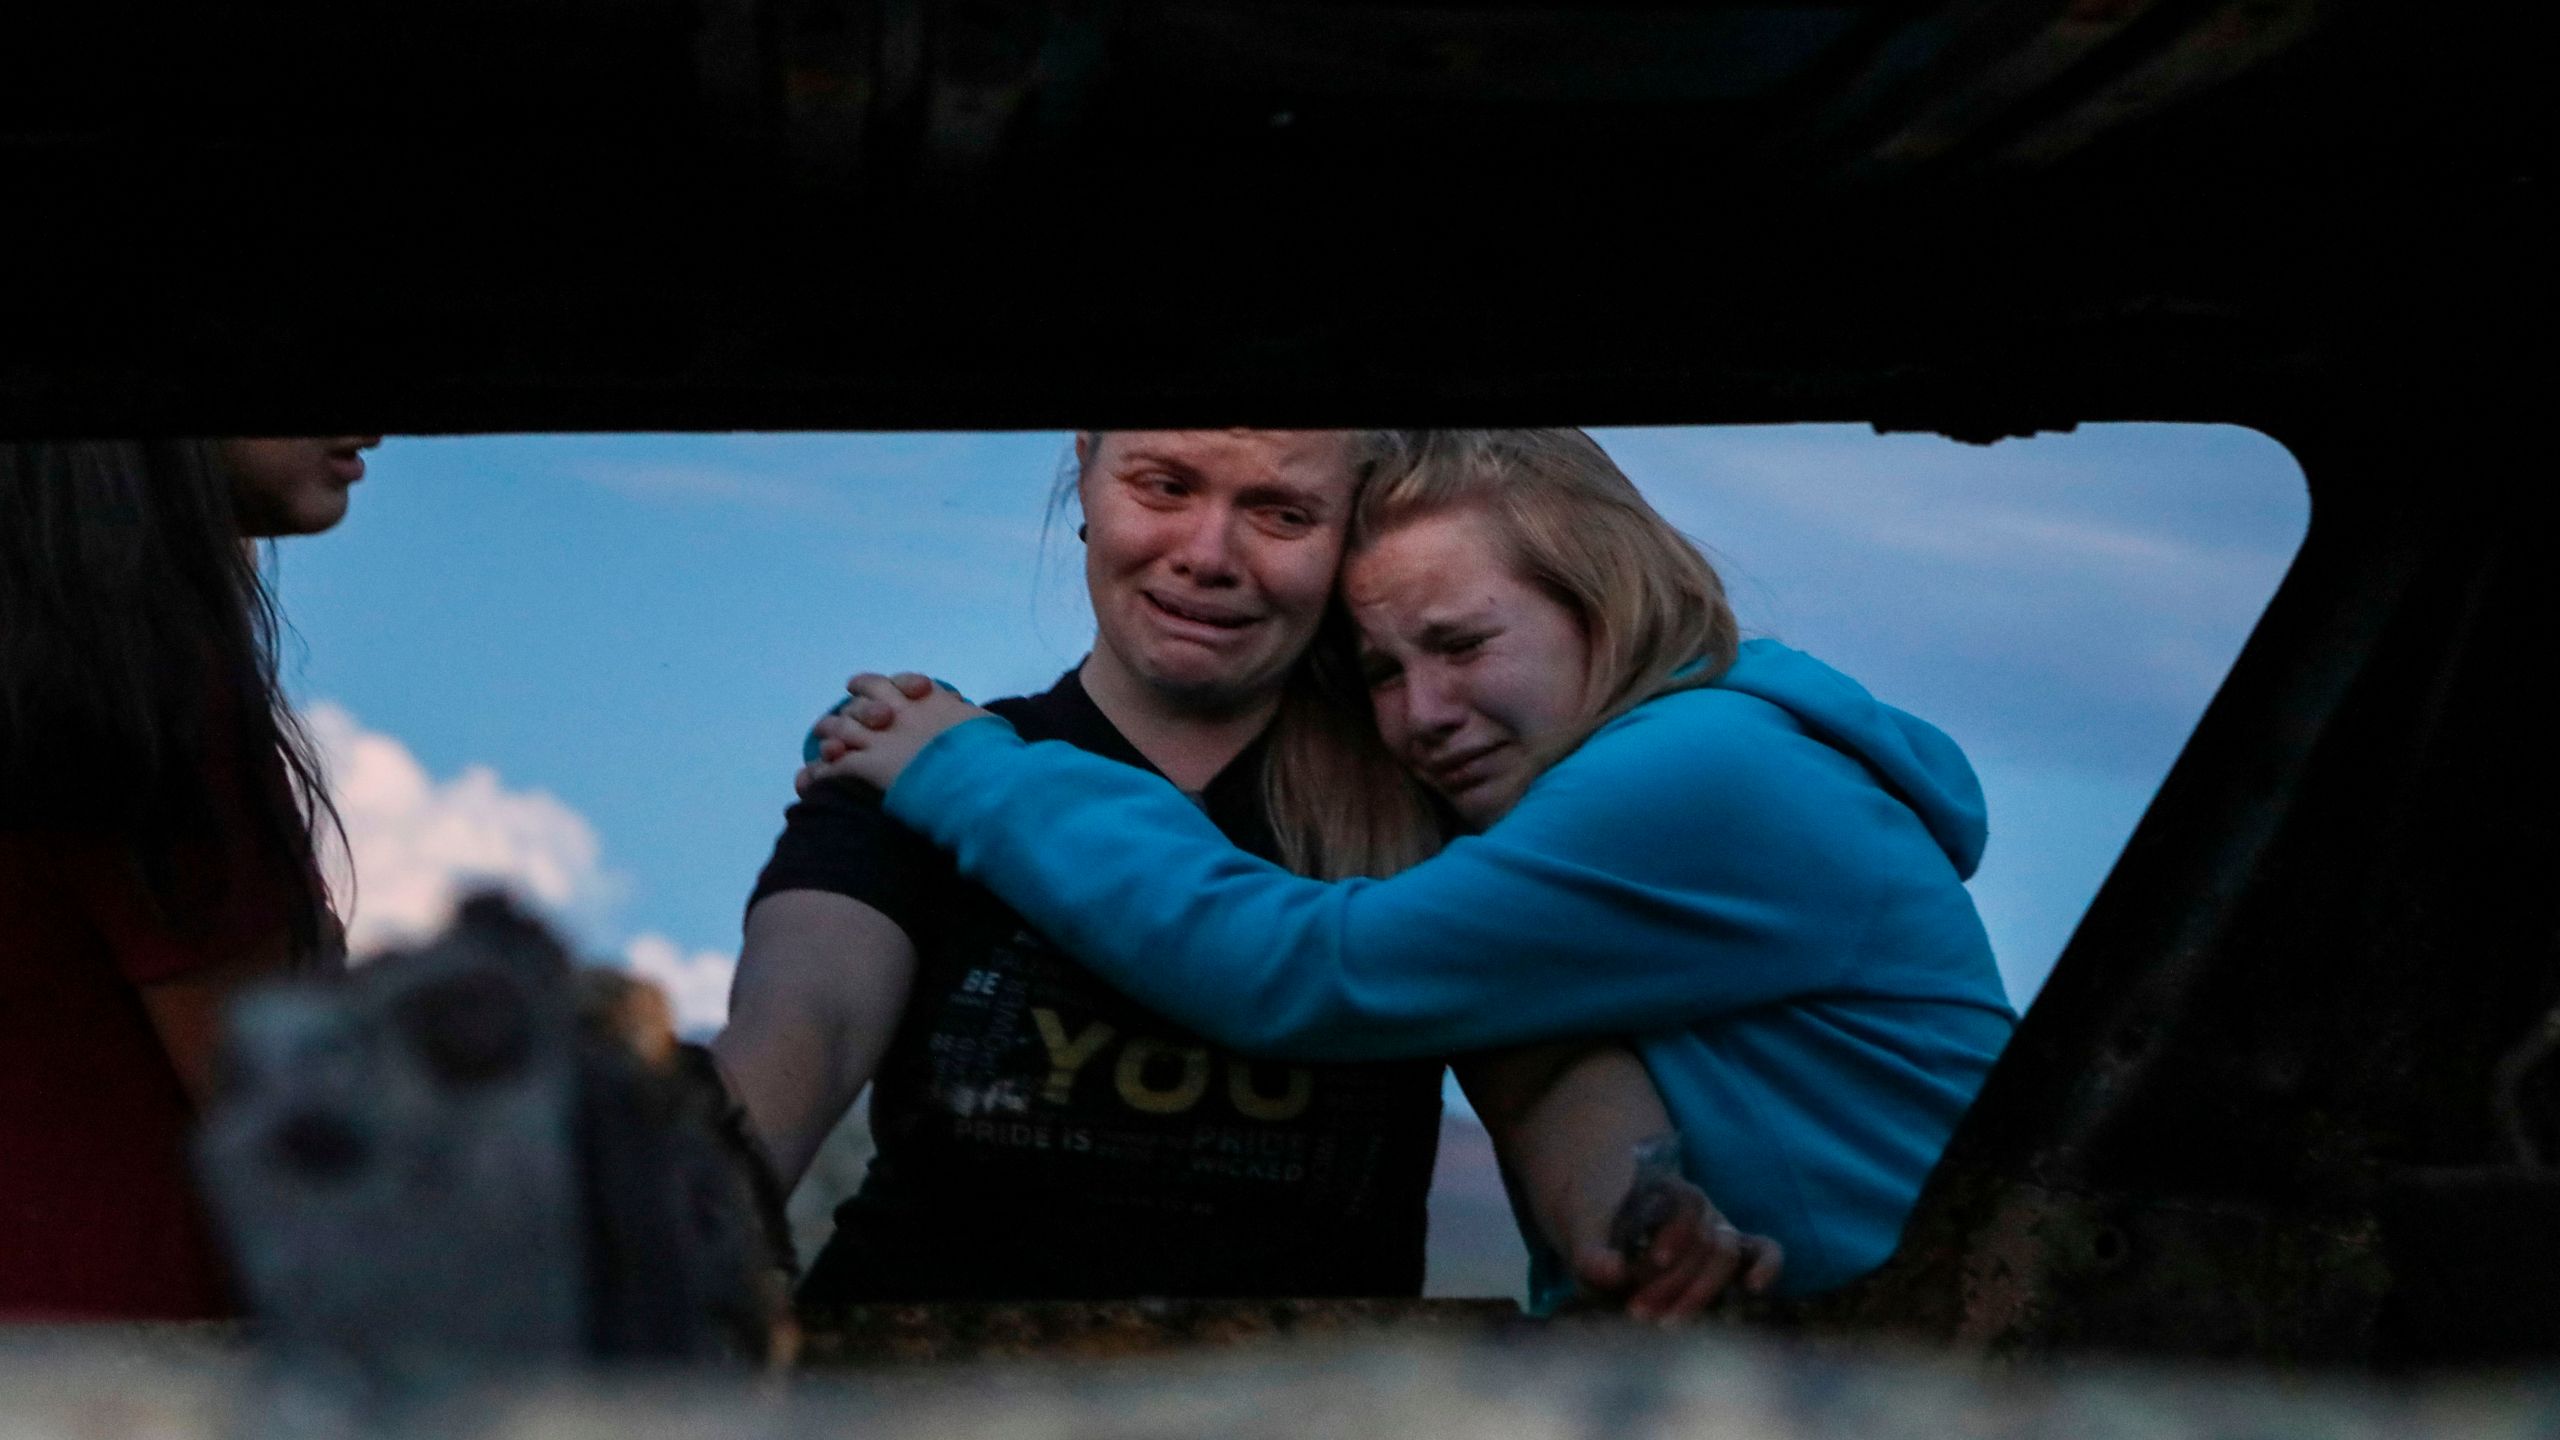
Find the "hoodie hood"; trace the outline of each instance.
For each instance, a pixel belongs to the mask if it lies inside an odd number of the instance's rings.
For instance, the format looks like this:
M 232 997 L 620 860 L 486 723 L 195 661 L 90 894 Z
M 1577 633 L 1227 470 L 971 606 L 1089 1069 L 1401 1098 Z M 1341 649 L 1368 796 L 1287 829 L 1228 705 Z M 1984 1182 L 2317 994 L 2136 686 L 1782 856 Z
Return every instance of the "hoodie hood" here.
M 1878 700 L 1854 680 L 1805 654 L 1769 639 L 1744 642 L 1734 664 L 1713 684 L 1772 703 L 1789 712 L 1813 737 L 1864 762 L 1894 794 L 1914 810 L 1963 878 L 1970 878 L 1980 863 L 1987 839 L 1986 807 L 1980 783 L 1955 741 L 1927 722 Z

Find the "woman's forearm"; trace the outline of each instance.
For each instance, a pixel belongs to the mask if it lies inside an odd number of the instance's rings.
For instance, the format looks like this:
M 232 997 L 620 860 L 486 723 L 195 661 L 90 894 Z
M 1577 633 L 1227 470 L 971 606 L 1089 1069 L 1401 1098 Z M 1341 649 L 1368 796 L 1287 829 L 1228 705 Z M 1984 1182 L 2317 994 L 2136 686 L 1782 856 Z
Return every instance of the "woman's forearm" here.
M 878 910 L 840 894 L 791 889 L 767 896 L 750 910 L 726 1028 L 710 1045 L 725 1083 L 745 1111 L 778 1181 L 786 1190 L 797 1185 L 823 1142 L 873 1077 L 903 1012 L 917 965 L 913 943 L 897 923 Z
M 1532 1212 L 1529 1218 L 1555 1251 L 1568 1259 L 1610 1243 L 1610 1222 L 1635 1181 L 1639 1149 L 1673 1132 L 1672 1122 L 1648 1073 L 1632 1052 L 1614 1041 L 1569 1041 L 1518 1047 L 1471 1057 L 1456 1064 L 1460 1079 Z
M 1459 1064 L 1460 1077 L 1485 1120 L 1533 1227 L 1560 1259 L 1585 1299 L 1620 1305 L 1631 1318 L 1670 1321 L 1697 1314 L 1738 1282 L 1751 1293 L 1763 1293 L 1778 1279 L 1784 1255 L 1773 1239 L 1739 1232 L 1680 1171 L 1681 1144 L 1649 1071 L 1623 1043 L 1583 1041 L 1525 1046 L 1478 1056 Z

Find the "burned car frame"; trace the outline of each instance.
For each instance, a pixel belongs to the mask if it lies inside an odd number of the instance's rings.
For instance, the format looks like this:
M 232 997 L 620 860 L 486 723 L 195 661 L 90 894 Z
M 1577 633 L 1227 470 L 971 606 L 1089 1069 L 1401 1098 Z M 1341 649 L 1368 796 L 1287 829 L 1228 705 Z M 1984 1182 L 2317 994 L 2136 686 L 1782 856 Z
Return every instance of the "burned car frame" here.
M 1893 1263 L 1847 1292 L 1756 1316 L 1774 1326 L 1889 1333 L 2004 1354 L 2100 1351 L 2390 1367 L 2545 1356 L 2560 1339 L 2553 1021 L 2560 774 L 2531 699 L 2560 647 L 2544 564 L 2552 506 L 2527 436 L 2550 377 L 2553 106 L 2515 16 L 2454 16 L 2404 0 L 1815 0 L 1612 6 L 863 0 L 552 0 L 536 6 L 262 4 L 172 13 L 94 5 L 6 22 L 0 161 L 16 260 L 0 290 L 0 427 L 16 434 L 1019 427 L 1085 423 L 1865 422 L 1980 441 L 2098 420 L 2221 421 L 2265 429 L 2301 460 L 2314 504 L 2304 550 L 1936 1175 Z

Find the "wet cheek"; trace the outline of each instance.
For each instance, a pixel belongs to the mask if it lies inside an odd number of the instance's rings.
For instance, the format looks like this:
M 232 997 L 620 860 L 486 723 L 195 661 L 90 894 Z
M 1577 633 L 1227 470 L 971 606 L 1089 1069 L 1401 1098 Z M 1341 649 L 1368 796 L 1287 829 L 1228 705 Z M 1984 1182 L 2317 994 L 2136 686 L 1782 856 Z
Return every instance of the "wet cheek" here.
M 1482 709 L 1500 721 L 1514 735 L 1525 739 L 1537 737 L 1556 727 L 1566 703 L 1553 678 L 1513 668 L 1500 675 L 1485 677 L 1489 683 L 1482 688 Z
M 1406 731 L 1400 707 L 1395 701 L 1373 695 L 1372 702 L 1375 725 L 1382 743 L 1390 753 L 1402 757 Z
M 1159 513 L 1119 498 L 1087 510 L 1083 521 L 1085 550 L 1117 571 L 1144 564 L 1168 546 L 1168 527 Z
M 1332 593 L 1336 573 L 1328 555 L 1321 563 L 1292 556 L 1289 563 L 1256 567 L 1255 579 L 1274 606 L 1293 614 L 1319 618 Z
M 1560 686 L 1549 693 L 1541 694 L 1536 722 L 1540 736 L 1562 731 L 1575 716 L 1577 695 L 1575 691 Z
M 1134 537 L 1123 535 L 1108 543 L 1087 542 L 1088 580 L 1100 586 L 1116 587 L 1133 599 L 1137 583 L 1148 571 L 1152 551 Z

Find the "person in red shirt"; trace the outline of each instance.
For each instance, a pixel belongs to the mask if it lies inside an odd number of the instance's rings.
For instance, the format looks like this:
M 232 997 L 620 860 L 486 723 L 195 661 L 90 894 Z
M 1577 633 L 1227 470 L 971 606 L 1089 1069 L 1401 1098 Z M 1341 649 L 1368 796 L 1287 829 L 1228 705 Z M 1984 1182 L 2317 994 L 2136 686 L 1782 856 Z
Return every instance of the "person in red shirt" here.
M 241 986 L 272 973 L 337 965 L 342 947 L 315 861 L 314 824 L 335 825 L 307 742 L 284 702 L 276 673 L 277 611 L 256 567 L 252 538 L 323 531 L 342 517 L 373 436 L 278 440 L 0 444 L 0 843 L 0 1320 L 184 1319 L 223 1316 L 235 1308 L 188 1169 L 186 1138 L 211 1085 L 214 1038 L 223 1002 Z

